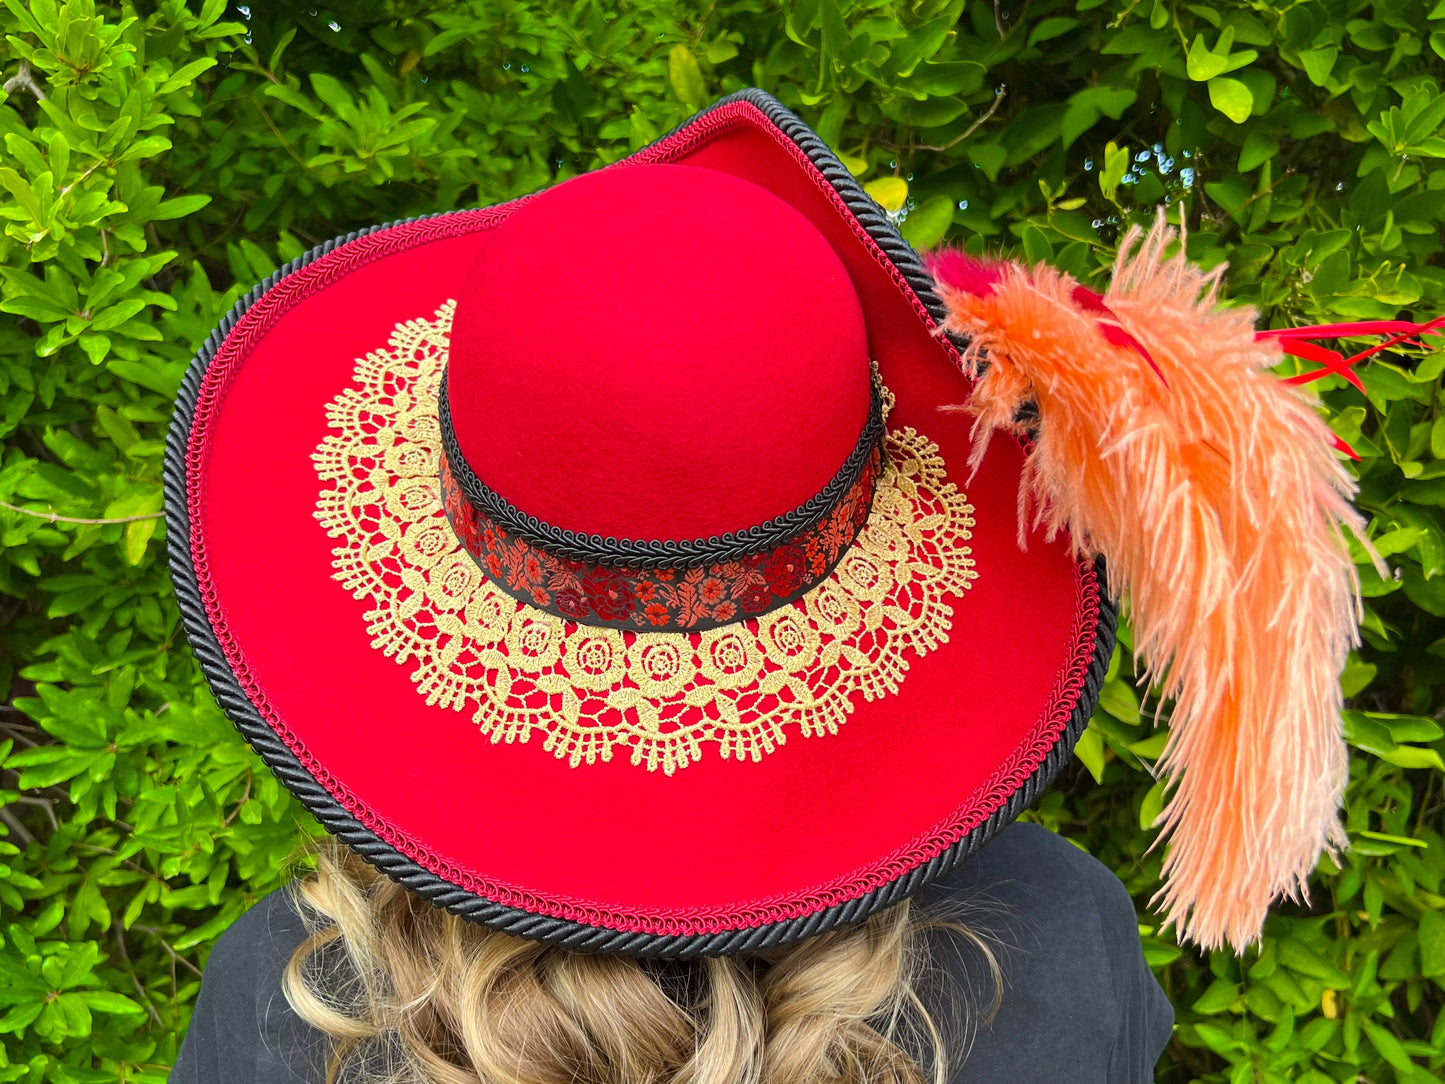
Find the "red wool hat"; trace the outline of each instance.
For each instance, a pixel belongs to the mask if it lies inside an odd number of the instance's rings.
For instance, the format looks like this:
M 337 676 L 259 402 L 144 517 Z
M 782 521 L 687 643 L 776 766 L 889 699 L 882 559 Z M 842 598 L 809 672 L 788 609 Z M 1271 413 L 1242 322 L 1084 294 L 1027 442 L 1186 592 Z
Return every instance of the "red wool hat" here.
M 663 955 L 714 954 L 784 944 L 856 920 L 900 900 L 977 850 L 1051 781 L 1089 719 L 1114 643 L 1114 612 L 1093 557 L 1037 532 L 1018 545 L 1023 445 L 1000 438 L 972 471 L 970 425 L 952 412 L 973 390 L 928 274 L 888 220 L 813 133 L 772 99 L 752 90 L 726 99 L 626 161 L 509 204 L 374 227 L 320 246 L 253 289 L 202 347 L 180 393 L 165 475 L 172 571 L 191 643 L 220 702 L 255 750 L 322 823 L 384 872 L 447 909 L 501 930 L 576 948 Z

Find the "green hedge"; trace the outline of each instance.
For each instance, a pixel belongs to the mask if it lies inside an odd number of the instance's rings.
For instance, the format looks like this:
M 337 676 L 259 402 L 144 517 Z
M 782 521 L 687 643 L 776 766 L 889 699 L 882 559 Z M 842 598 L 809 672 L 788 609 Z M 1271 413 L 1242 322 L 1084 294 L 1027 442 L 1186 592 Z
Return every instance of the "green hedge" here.
M 245 907 L 284 878 L 303 815 L 240 742 L 203 687 L 181 634 L 164 567 L 160 474 L 169 403 L 193 349 L 246 287 L 313 244 L 372 222 L 513 197 L 626 154 L 723 92 L 754 84 L 777 94 L 825 135 L 920 246 L 945 239 L 1051 261 L 1097 281 L 1124 223 L 1146 221 L 1161 202 L 1188 223 L 1190 254 L 1208 264 L 1229 260 L 1229 290 L 1279 324 L 1444 312 L 1445 1 L 1091 0 L 800 0 L 782 7 L 759 0 L 506 0 L 267 3 L 3 0 L 0 66 L 0 275 L 0 536 L 0 764 L 0 1081 L 162 1081 L 185 1026 L 209 944 Z M 1034 814 L 1106 860 L 1137 894 L 1147 950 L 1179 1012 L 1160 1080 L 1435 1082 L 1445 1066 L 1445 767 L 1438 715 L 1445 711 L 1445 351 L 1371 362 L 1364 396 L 1333 377 L 1320 385 L 1335 429 L 1360 453 L 1361 506 L 1393 576 L 1366 571 L 1365 645 L 1344 674 L 1354 755 L 1347 813 L 1352 847 L 1340 871 L 1323 862 L 1309 904 L 1280 906 L 1262 948 L 1242 959 L 1178 948 L 1147 909 L 1161 863 L 1144 828 L 1161 803 L 1150 769 L 1163 744 L 1119 663 L 1073 769 Z

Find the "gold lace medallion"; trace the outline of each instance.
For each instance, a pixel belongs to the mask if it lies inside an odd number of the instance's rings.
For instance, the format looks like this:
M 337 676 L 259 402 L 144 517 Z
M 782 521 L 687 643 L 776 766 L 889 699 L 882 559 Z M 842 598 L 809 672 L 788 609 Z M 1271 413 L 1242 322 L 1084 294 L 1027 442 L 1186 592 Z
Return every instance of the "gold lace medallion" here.
M 469 711 L 492 742 L 527 742 L 536 731 L 547 749 L 574 765 L 610 760 L 618 749 L 629 751 L 631 763 L 670 774 L 700 758 L 706 743 L 715 743 L 723 757 L 758 759 L 785 743 L 790 723 L 805 737 L 837 732 L 859 696 L 870 701 L 897 691 L 913 657 L 925 655 L 947 639 L 954 608 L 976 575 L 969 552 L 973 508 L 950 481 L 936 445 L 909 427 L 888 432 L 886 463 L 867 523 L 830 577 L 793 603 L 751 619 L 694 634 L 639 632 L 584 626 L 517 601 L 492 585 L 453 535 L 440 500 L 437 401 L 455 302 L 447 302 L 433 319 L 399 323 L 386 349 L 357 360 L 355 382 L 328 405 L 329 434 L 312 455 L 323 485 L 315 515 L 338 545 L 333 549 L 334 578 L 370 606 L 365 615 L 373 646 L 413 669 L 412 678 L 428 704 Z

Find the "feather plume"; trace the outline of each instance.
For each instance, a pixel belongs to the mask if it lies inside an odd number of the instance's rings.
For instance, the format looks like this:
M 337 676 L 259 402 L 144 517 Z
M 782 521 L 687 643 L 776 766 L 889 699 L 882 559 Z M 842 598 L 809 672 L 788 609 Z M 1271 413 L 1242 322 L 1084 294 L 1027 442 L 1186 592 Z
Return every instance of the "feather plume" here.
M 1018 409 L 1034 401 L 1039 419 L 1020 490 L 1020 539 L 1029 523 L 1070 535 L 1077 553 L 1105 555 L 1112 589 L 1128 595 L 1138 658 L 1174 705 L 1170 738 L 1160 764 L 1173 792 L 1159 822 L 1169 845 L 1157 905 L 1183 935 L 1208 948 L 1228 943 L 1239 951 L 1259 937 L 1268 906 L 1279 895 L 1301 897 L 1320 854 L 1344 846 L 1339 809 L 1348 770 L 1338 675 L 1358 635 L 1358 579 L 1341 528 L 1363 535 L 1352 479 L 1334 454 L 1332 435 L 1308 393 L 1273 376 L 1279 344 L 1256 339 L 1252 310 L 1218 305 L 1219 269 L 1207 274 L 1165 250 L 1175 236 L 1161 218 L 1146 238 L 1136 228 L 1123 239 L 1109 291 L 1101 297 L 1055 269 L 976 261 L 958 252 L 936 253 L 929 262 L 949 314 L 946 328 L 967 338 L 964 360 L 977 384 L 967 408 L 974 416 L 974 469 L 995 430 L 1015 431 Z

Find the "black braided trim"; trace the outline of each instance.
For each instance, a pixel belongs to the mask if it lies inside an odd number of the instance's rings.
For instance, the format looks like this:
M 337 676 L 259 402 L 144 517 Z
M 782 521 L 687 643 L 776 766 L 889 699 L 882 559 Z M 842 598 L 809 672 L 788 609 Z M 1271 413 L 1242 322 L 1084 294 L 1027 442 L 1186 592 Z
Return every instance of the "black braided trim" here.
M 344 244 L 371 233 L 418 220 L 414 218 L 370 227 L 321 244 L 262 281 L 239 301 L 200 347 L 181 385 L 167 440 L 163 481 L 170 568 L 180 611 L 192 649 L 217 701 L 258 755 L 318 821 L 370 864 L 405 887 L 453 913 L 507 933 L 582 951 L 675 958 L 719 955 L 777 947 L 853 923 L 904 899 L 973 855 L 1035 800 L 1067 762 L 1096 705 L 1116 639 L 1117 608 L 1102 588 L 1106 581 L 1102 559 L 1092 569 L 1099 586 L 1095 649 L 1066 727 L 1037 768 L 984 822 L 930 860 L 862 896 L 807 915 L 754 927 L 696 935 L 661 935 L 615 930 L 532 913 L 486 899 L 450 882 L 397 850 L 339 804 L 260 715 L 229 665 L 199 591 L 191 548 L 186 479 L 186 454 L 204 375 L 231 330 L 252 305 L 280 280 Z M 923 266 L 881 211 L 815 135 L 799 119 L 769 95 L 751 88 L 722 99 L 699 116 L 732 102 L 746 101 L 758 109 L 809 156 L 904 275 L 930 312 L 942 312 Z
M 881 392 L 875 380 L 871 389 L 869 413 L 854 449 L 824 488 L 793 510 L 746 529 L 693 540 L 649 540 L 621 539 L 559 528 L 522 511 L 484 483 L 466 460 L 455 435 L 450 411 L 447 376 L 444 371 L 437 403 L 443 451 L 466 501 L 493 522 L 552 556 L 593 566 L 634 569 L 697 568 L 734 561 L 771 552 L 822 522 L 853 488 L 885 434 Z

